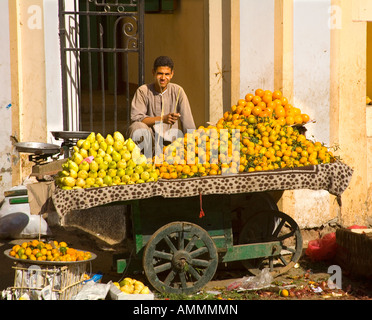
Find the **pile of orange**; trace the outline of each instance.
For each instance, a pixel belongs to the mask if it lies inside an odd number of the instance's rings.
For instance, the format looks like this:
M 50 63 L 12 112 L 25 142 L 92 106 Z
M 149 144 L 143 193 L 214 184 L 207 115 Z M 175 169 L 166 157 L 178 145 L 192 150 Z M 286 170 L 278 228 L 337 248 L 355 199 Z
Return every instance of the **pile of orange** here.
M 216 175 L 225 173 L 230 174 L 266 170 L 274 170 L 280 168 L 289 168 L 333 162 L 335 158 L 331 151 L 322 143 L 309 140 L 301 132 L 304 124 L 310 121 L 310 117 L 306 114 L 302 113 L 300 109 L 292 106 L 279 90 L 272 91 L 257 89 L 254 94 L 247 94 L 244 99 L 239 99 L 236 105 L 232 106 L 230 111 L 225 112 L 215 126 L 201 127 L 176 140 L 168 146 L 163 148 L 163 153 L 155 156 L 153 160 L 159 177 L 164 179 L 187 178 L 198 176 Z
M 83 251 L 77 250 L 68 246 L 66 242 L 59 242 L 55 241 L 47 243 L 43 241 L 35 240 L 26 241 L 19 245 L 14 245 L 9 253 L 10 256 L 18 259 L 38 261 L 62 261 L 66 262 L 87 260 L 93 257 L 89 251 Z

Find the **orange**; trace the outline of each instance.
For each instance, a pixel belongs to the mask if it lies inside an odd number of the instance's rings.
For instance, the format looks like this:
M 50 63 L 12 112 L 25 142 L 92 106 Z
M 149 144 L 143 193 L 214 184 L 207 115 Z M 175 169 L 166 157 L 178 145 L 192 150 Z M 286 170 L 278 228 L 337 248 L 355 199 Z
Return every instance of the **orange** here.
M 189 174 L 191 171 L 190 167 L 187 165 L 186 164 L 182 170 L 182 173 L 185 174 Z
M 294 123 L 294 117 L 292 116 L 287 116 L 286 119 L 286 124 L 289 125 L 293 125 Z
M 266 103 L 266 104 L 270 102 L 272 102 L 272 95 L 270 94 L 266 94 L 266 92 L 262 98 L 262 101 Z
M 274 110 L 276 118 L 284 117 L 286 114 L 284 107 L 280 106 L 276 106 Z
M 256 89 L 255 94 L 256 96 L 263 97 L 264 93 L 264 90 L 259 88 L 260 89 Z
M 242 105 L 238 105 L 235 112 L 237 112 L 235 113 L 240 115 L 242 112 L 244 108 Z
M 310 119 L 309 115 L 305 114 L 301 114 L 302 119 L 303 123 L 308 123 L 306 122 L 310 121 Z
M 252 101 L 252 100 L 254 96 L 252 93 L 248 93 L 247 95 L 246 93 L 245 100 L 248 102 Z
M 209 172 L 209 175 L 217 175 L 217 170 L 213 169 L 212 168 Z
M 283 126 L 286 124 L 286 120 L 285 117 L 281 116 L 283 117 L 280 117 L 277 119 L 277 123 L 282 126 Z
M 246 100 L 244 99 L 239 99 L 238 102 L 238 106 L 243 106 L 243 108 L 246 104 Z
M 259 106 L 255 106 L 257 107 L 253 108 L 252 113 L 253 115 L 258 116 L 261 112 L 262 110 Z
M 281 99 L 282 97 L 282 92 L 279 90 L 274 90 L 272 96 L 273 100 L 277 99 Z
M 248 107 L 246 106 L 243 111 L 242 114 L 246 117 L 248 117 L 250 115 L 253 108 Z
M 294 123 L 297 124 L 302 124 L 303 123 L 302 116 L 300 115 L 296 115 L 294 118 Z
M 280 99 L 281 101 L 282 106 L 284 106 L 288 104 L 288 99 L 287 98 L 282 96 Z
M 257 106 L 261 108 L 262 110 L 266 109 L 266 103 L 262 101 L 258 103 Z
M 255 105 L 256 105 L 260 102 L 262 101 L 261 97 L 256 95 L 256 97 L 255 95 L 252 99 L 252 103 Z
M 170 179 L 176 179 L 178 176 L 177 172 L 173 171 L 175 172 L 171 172 L 170 175 Z

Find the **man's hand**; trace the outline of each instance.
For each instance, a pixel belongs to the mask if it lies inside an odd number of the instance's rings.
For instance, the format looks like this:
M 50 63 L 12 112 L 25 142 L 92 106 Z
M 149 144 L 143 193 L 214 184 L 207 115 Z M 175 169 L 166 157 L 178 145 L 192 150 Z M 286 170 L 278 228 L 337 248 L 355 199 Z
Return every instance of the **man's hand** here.
M 168 114 L 163 116 L 163 120 L 162 118 L 163 123 L 169 124 L 172 125 L 176 122 L 177 122 L 180 117 L 180 114 L 178 113 L 170 113 Z

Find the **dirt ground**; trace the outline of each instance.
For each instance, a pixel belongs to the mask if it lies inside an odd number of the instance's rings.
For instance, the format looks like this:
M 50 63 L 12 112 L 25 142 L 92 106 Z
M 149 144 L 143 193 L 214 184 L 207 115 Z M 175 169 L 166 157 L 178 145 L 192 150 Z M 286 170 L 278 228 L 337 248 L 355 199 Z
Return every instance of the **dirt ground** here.
M 252 293 L 241 293 L 240 296 L 234 295 L 238 299 L 260 299 L 265 300 L 269 299 L 276 300 L 288 299 L 335 300 L 372 300 L 372 281 L 351 274 L 344 270 L 342 276 L 342 289 L 331 290 L 326 284 L 330 276 L 327 272 L 329 266 L 335 263 L 331 261 L 312 262 L 304 253 L 295 268 L 290 269 L 287 273 L 274 279 L 272 288 L 259 290 Z M 53 227 L 51 239 L 67 242 L 71 247 L 84 250 L 88 250 L 95 253 L 97 257 L 91 264 L 91 274 L 102 273 L 103 276 L 101 282 L 118 281 L 125 275 L 116 272 L 114 261 L 118 253 L 126 253 L 128 244 L 123 242 L 119 245 L 109 245 L 105 242 L 79 229 L 71 228 Z M 230 295 L 224 295 L 227 286 L 247 275 L 246 270 L 238 263 L 221 266 L 203 291 L 217 295 L 221 300 Z M 0 292 L 14 284 L 14 271 L 12 267 L 15 262 L 1 253 L 0 258 Z M 25 241 L 24 239 L 14 240 L 0 240 L 0 251 L 4 252 L 15 244 Z M 146 282 L 145 276 L 141 274 L 131 275 L 126 273 L 125 276 L 131 276 Z M 282 291 L 285 287 L 289 292 L 289 297 L 282 297 Z

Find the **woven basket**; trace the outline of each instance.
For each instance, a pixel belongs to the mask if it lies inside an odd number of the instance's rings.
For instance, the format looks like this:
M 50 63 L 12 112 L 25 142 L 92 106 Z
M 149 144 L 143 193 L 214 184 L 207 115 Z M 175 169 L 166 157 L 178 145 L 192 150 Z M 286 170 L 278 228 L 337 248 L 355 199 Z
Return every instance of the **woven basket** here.
M 17 263 L 13 267 L 15 270 L 15 275 L 14 286 L 11 288 L 15 299 L 16 299 L 26 293 L 33 299 L 69 300 L 78 293 L 82 286 L 84 279 L 84 275 L 87 271 L 88 262 L 83 262 L 81 263 L 71 263 L 68 265 L 34 265 L 26 263 Z M 48 289 L 48 295 L 49 299 L 43 296 L 45 289 Z
M 366 277 L 372 280 L 372 232 L 364 232 L 362 228 L 359 232 L 355 232 L 349 229 L 338 229 L 336 232 L 336 241 L 338 245 L 337 255 L 337 262 L 352 275 Z

